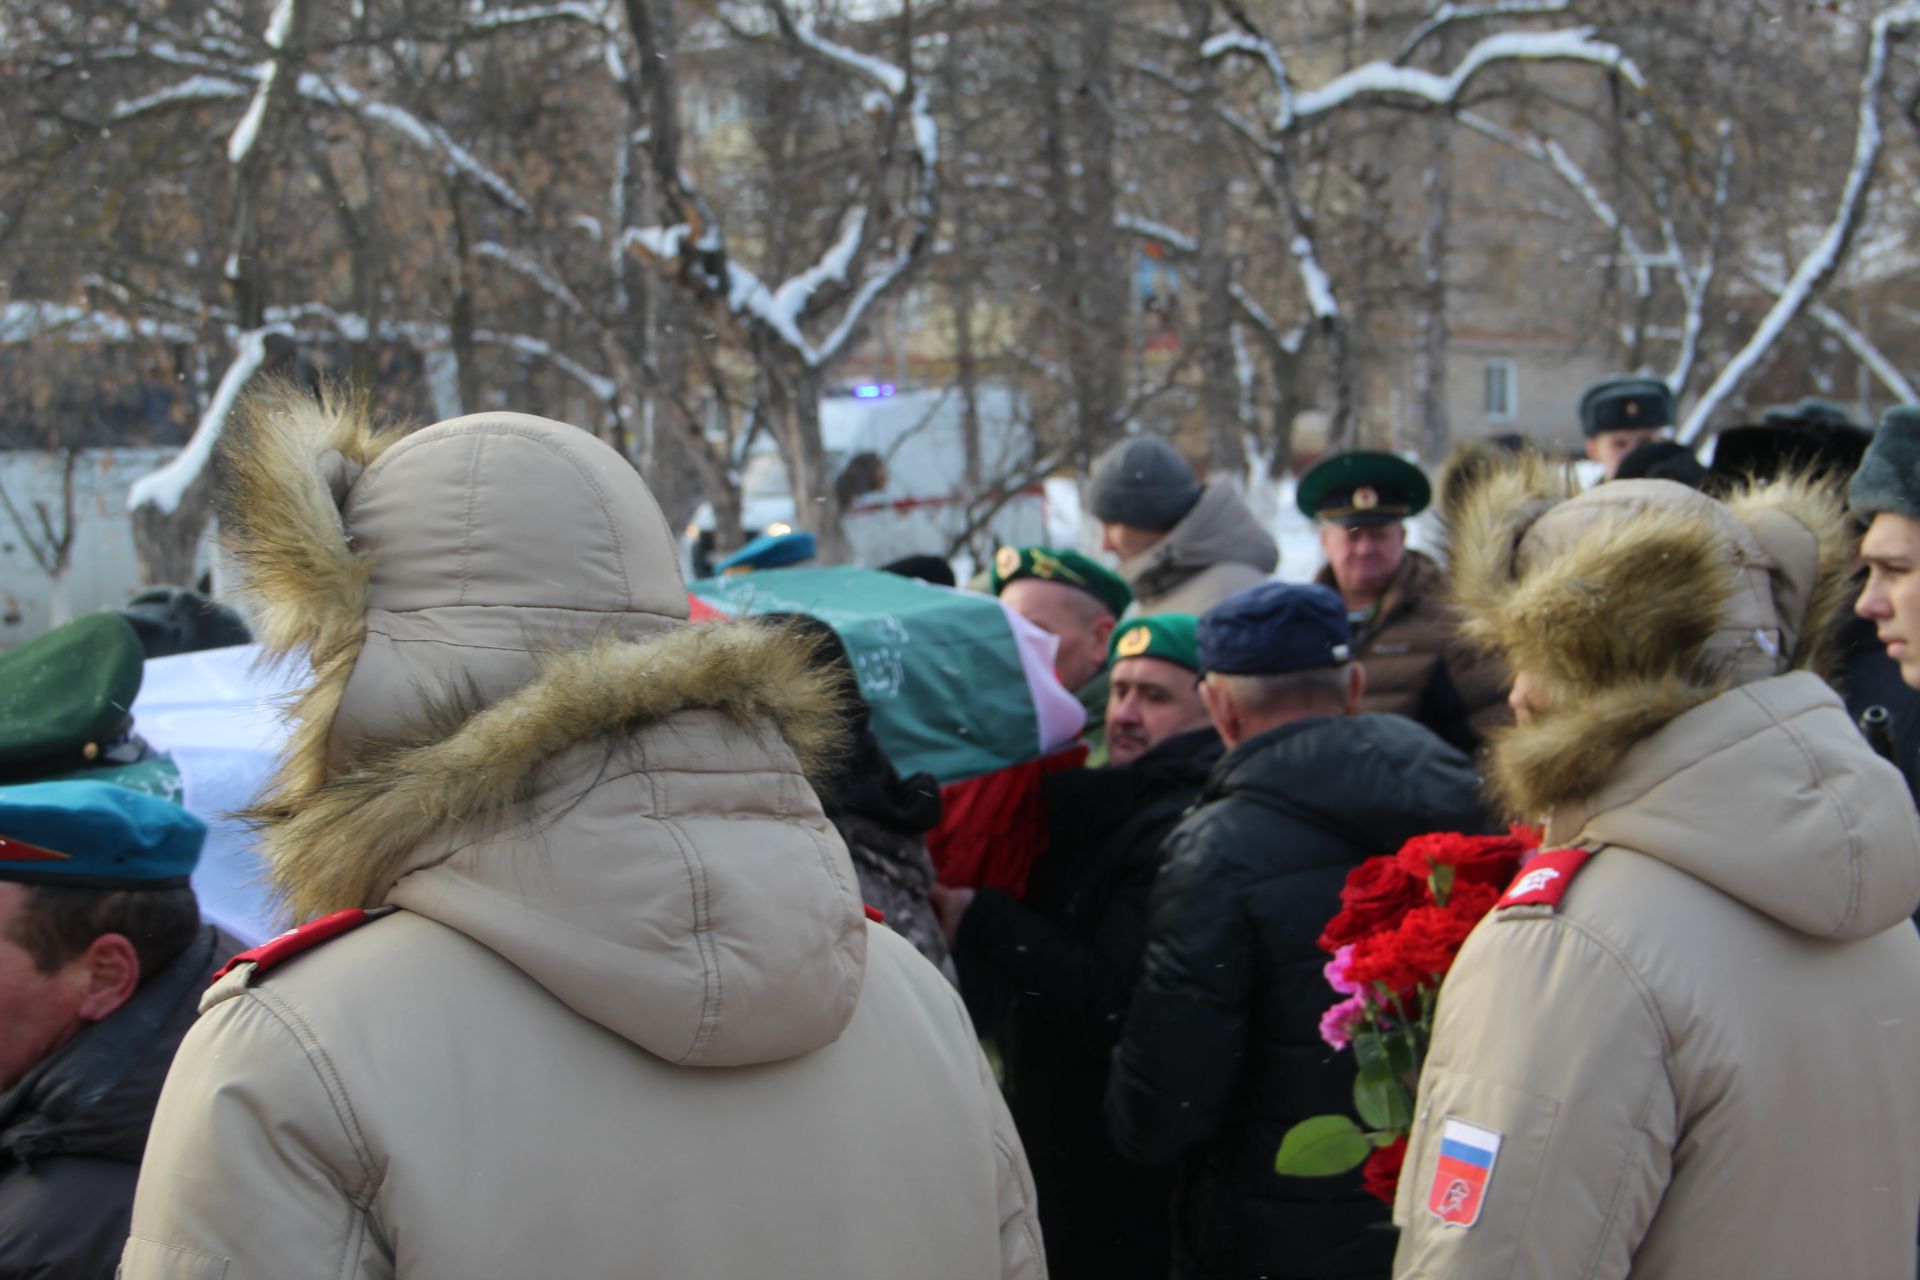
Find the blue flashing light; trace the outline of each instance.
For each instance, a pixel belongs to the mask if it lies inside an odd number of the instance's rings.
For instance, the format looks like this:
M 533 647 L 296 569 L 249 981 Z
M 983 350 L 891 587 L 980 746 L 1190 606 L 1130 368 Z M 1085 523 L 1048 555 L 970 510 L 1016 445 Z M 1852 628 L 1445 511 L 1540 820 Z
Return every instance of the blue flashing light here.
M 852 392 L 856 398 L 869 399 L 888 397 L 894 395 L 896 390 L 894 384 L 883 383 L 879 384 L 861 384 L 854 387 Z

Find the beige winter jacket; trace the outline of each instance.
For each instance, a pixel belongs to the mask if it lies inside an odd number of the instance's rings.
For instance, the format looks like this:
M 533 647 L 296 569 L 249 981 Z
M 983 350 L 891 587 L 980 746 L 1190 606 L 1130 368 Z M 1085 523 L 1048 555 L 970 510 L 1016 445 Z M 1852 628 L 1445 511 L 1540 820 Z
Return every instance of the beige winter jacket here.
M 1528 813 L 1548 815 L 1547 847 L 1592 849 L 1558 904 L 1497 908 L 1471 936 L 1445 982 L 1394 1217 L 1403 1229 L 1395 1275 L 1453 1280 L 1633 1278 L 1640 1280 L 1903 1280 L 1914 1273 L 1920 1182 L 1920 942 L 1908 917 L 1920 899 L 1920 826 L 1897 773 L 1861 741 L 1837 696 L 1812 672 L 1845 549 L 1836 509 L 1789 485 L 1724 508 L 1663 481 L 1621 483 L 1554 508 L 1550 496 L 1509 502 L 1507 524 L 1485 520 L 1468 613 L 1550 689 L 1549 710 L 1496 742 L 1493 769 L 1506 794 Z M 1459 1226 L 1434 1213 L 1459 1168 L 1441 1174 L 1441 1138 L 1451 1119 L 1472 1145 L 1498 1139 L 1476 1220 Z
M 1119 569 L 1135 592 L 1137 615 L 1172 613 L 1201 614 L 1230 594 L 1268 579 L 1279 563 L 1279 549 L 1232 488 L 1216 483 L 1206 485 L 1192 509 L 1156 544 L 1123 562 Z
M 828 690 L 787 634 L 727 625 L 691 627 L 665 524 L 633 469 L 584 431 L 518 414 L 461 418 L 394 442 L 369 436 L 352 412 L 263 412 L 226 445 L 230 490 L 222 522 L 265 602 L 268 643 L 311 645 L 318 676 L 276 790 L 258 812 L 274 880 L 298 918 L 347 907 L 399 908 L 266 972 L 245 964 L 215 986 L 169 1077 L 150 1141 L 122 1272 L 129 1277 L 821 1277 L 989 1277 L 1045 1274 L 1025 1158 L 955 992 L 906 942 L 865 918 L 847 853 L 807 783 L 802 764 L 828 750 Z

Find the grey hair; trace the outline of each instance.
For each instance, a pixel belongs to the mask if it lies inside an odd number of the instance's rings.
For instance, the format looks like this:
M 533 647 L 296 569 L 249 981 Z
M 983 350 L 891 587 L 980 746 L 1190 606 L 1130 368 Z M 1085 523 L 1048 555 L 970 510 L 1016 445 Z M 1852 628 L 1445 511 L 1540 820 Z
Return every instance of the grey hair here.
M 1345 711 L 1353 663 L 1342 663 L 1275 675 L 1214 673 L 1208 678 L 1222 687 L 1237 707 L 1251 715 L 1266 715 L 1281 711 L 1317 711 L 1324 707 L 1336 711 Z

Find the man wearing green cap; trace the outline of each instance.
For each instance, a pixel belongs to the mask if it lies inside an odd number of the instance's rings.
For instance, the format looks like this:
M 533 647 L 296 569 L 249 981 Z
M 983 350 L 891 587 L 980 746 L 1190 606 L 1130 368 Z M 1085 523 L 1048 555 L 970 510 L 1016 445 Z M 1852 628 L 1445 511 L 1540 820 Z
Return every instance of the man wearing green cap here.
M 1664 438 L 1674 423 L 1674 396 L 1667 384 L 1656 378 L 1637 375 L 1612 375 L 1589 386 L 1579 398 L 1578 413 L 1589 459 L 1601 462 L 1605 479 L 1612 479 L 1626 456 L 1643 443 Z
M 1171 1169 L 1137 1166 L 1123 1159 L 1108 1134 L 1100 1111 L 1110 1056 L 1143 962 L 1147 908 L 1164 838 L 1195 799 L 1223 748 L 1197 692 L 1197 619 L 1191 614 L 1161 614 L 1128 621 L 1112 637 L 1107 766 L 1054 772 L 1041 782 L 1049 840 L 1019 901 L 995 890 L 935 889 L 935 901 L 963 969 L 984 974 L 1009 1002 L 1001 1040 L 1008 1100 L 1046 1210 L 1045 1244 L 1050 1275 L 1057 1280 L 1166 1275 L 1170 1266 Z
M 995 555 L 990 578 L 992 591 L 1009 608 L 1056 638 L 1055 673 L 1062 686 L 1077 696 L 1086 710 L 1085 735 L 1093 745 L 1093 764 L 1103 758 L 1103 727 L 1107 698 L 1106 666 L 1108 645 L 1119 618 L 1134 599 L 1125 580 L 1081 552 L 1036 546 L 1002 546 Z
M 1415 465 L 1390 453 L 1356 450 L 1325 457 L 1301 478 L 1295 498 L 1301 511 L 1316 520 L 1326 563 L 1314 581 L 1337 590 L 1346 605 L 1355 640 L 1355 657 L 1364 662 L 1368 678 L 1360 711 L 1402 715 L 1422 723 L 1451 744 L 1472 752 L 1487 730 L 1507 720 L 1505 673 L 1461 644 L 1446 600 L 1445 572 L 1433 559 L 1407 547 L 1404 521 L 1426 509 L 1432 493 L 1426 475 Z
M 163 1079 L 212 972 L 242 945 L 201 923 L 188 877 L 199 855 L 206 828 L 194 816 L 165 800 L 97 781 L 62 781 L 0 788 L 0 1275 L 103 1280 L 113 1275 L 126 1237 L 140 1160 Z

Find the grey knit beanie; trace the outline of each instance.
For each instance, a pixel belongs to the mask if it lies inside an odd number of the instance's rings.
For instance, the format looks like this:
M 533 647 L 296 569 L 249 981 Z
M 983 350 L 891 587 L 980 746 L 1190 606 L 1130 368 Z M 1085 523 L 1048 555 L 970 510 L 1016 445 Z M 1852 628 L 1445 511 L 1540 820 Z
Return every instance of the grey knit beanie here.
M 1187 461 L 1169 445 L 1154 437 L 1138 437 L 1116 444 L 1093 462 L 1088 489 L 1088 508 L 1098 520 L 1154 531 L 1169 531 L 1195 504 L 1203 491 Z

